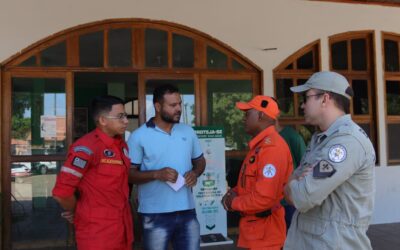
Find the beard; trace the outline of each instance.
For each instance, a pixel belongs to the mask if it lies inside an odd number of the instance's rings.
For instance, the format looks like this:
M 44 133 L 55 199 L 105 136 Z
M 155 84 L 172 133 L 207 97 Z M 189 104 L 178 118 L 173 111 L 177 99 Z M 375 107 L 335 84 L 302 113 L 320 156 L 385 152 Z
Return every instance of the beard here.
M 162 120 L 165 122 L 170 123 L 179 123 L 181 115 L 181 112 L 179 112 L 173 115 L 167 114 L 166 112 L 162 111 L 161 111 L 160 115 Z

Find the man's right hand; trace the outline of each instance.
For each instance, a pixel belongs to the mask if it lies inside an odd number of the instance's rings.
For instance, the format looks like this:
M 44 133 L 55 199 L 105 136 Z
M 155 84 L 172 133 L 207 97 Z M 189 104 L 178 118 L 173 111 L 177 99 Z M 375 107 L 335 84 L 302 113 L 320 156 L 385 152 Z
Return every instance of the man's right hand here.
M 165 167 L 155 172 L 155 179 L 166 182 L 167 181 L 174 183 L 175 183 L 178 177 L 178 172 L 174 169 L 169 167 Z

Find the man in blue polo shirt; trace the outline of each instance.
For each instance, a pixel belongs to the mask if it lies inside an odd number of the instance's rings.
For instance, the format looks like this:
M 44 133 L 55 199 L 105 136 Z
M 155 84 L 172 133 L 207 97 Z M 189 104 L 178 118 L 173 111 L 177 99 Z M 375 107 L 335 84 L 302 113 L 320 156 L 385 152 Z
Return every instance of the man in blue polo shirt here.
M 200 249 L 200 229 L 195 210 L 195 205 L 192 193 L 192 187 L 197 184 L 197 179 L 203 172 L 205 168 L 205 160 L 197 137 L 193 129 L 189 126 L 179 123 L 181 115 L 182 103 L 179 91 L 174 85 L 163 85 L 156 88 L 153 93 L 153 101 L 155 109 L 155 117 L 151 118 L 148 122 L 132 133 L 128 141 L 131 161 L 131 169 L 130 182 L 138 185 L 139 212 L 141 216 L 143 228 L 143 246 L 145 250 L 166 250 L 170 241 L 174 249 L 187 250 Z

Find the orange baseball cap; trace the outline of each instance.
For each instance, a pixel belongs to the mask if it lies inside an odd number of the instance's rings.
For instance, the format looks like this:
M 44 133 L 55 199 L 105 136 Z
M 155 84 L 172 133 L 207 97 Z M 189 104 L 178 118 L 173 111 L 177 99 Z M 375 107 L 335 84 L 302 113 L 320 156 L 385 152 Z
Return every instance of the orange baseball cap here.
M 255 109 L 262 112 L 271 118 L 275 120 L 277 119 L 280 112 L 278 106 L 278 105 L 274 99 L 268 96 L 258 95 L 253 98 L 253 99 L 246 103 L 242 102 L 237 102 L 236 105 L 237 108 L 243 111 L 246 111 L 250 109 Z

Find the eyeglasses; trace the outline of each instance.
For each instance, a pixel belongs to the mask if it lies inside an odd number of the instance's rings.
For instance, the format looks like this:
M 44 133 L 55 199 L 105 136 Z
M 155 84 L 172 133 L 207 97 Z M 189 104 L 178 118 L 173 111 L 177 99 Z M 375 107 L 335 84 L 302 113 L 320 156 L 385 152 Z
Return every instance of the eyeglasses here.
M 303 97 L 303 103 L 305 104 L 310 97 L 319 96 L 326 94 L 324 93 L 317 93 L 319 94 L 309 95 L 304 94 Z
M 105 118 L 112 119 L 117 119 L 122 121 L 123 120 L 128 118 L 128 114 L 126 113 L 120 113 L 115 116 L 111 116 L 111 115 L 104 116 Z

